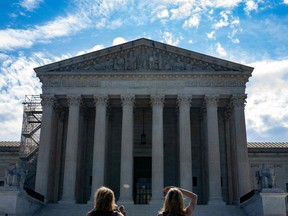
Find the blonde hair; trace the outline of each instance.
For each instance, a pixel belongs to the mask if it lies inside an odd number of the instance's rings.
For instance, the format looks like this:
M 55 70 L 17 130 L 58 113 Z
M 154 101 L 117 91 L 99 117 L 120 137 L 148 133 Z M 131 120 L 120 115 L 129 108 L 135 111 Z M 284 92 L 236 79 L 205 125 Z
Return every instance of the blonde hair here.
M 184 200 L 182 192 L 177 188 L 170 188 L 168 192 L 165 197 L 165 200 L 163 206 L 161 210 L 163 212 L 168 212 L 168 215 L 170 216 L 182 214 L 183 216 L 185 213 L 184 204 Z
M 95 210 L 101 210 L 108 211 L 112 211 L 117 209 L 117 206 L 115 200 L 114 192 L 110 189 L 106 187 L 100 187 L 96 192 L 95 194 L 94 205 Z

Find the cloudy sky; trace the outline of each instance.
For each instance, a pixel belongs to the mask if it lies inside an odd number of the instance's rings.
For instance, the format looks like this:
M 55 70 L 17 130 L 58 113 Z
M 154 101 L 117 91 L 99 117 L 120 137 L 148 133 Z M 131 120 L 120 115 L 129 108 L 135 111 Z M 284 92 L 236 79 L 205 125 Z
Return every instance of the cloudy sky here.
M 288 141 L 288 22 L 288 0 L 140 0 L 30 0 L 1 0 L 0 5 L 0 121 L 0 141 L 15 141 L 20 140 L 23 107 L 22 103 L 26 95 L 41 94 L 41 84 L 35 75 L 33 68 L 45 64 L 143 37 L 177 46 L 194 51 L 248 65 L 255 68 L 247 86 L 246 120 L 248 141 Z

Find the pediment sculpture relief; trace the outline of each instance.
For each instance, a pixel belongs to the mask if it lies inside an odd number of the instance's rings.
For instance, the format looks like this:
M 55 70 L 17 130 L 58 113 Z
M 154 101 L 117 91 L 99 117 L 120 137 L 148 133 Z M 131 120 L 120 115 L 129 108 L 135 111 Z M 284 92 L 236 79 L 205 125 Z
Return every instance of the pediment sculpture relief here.
M 81 62 L 57 68 L 51 71 L 74 71 L 78 70 L 99 71 L 157 71 L 161 70 L 188 71 L 235 71 L 235 69 L 229 68 L 219 65 L 206 62 L 179 54 L 170 52 L 165 50 L 162 50 L 145 46 L 139 46 L 141 47 L 132 48 L 125 50 L 120 51 L 113 53 L 100 56 L 86 60 L 81 61 Z

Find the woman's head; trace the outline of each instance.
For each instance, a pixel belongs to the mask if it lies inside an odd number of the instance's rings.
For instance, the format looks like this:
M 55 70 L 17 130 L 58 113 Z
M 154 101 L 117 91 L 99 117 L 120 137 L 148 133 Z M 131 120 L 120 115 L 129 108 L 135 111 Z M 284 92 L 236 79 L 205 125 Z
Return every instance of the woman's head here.
M 184 201 L 182 192 L 177 188 L 170 188 L 167 194 L 166 195 L 164 203 L 162 210 L 162 211 L 169 212 L 174 211 L 172 212 L 184 213 Z
M 94 205 L 96 209 L 97 210 L 101 210 L 110 211 L 115 210 L 117 206 L 116 207 L 114 192 L 110 189 L 106 187 L 100 187 L 96 192 L 95 194 Z

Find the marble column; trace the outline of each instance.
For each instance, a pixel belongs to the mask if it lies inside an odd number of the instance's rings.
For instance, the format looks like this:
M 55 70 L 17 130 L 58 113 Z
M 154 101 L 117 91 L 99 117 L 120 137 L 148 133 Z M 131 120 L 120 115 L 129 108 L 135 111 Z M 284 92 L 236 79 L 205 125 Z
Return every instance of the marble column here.
M 206 109 L 207 113 L 207 139 L 208 155 L 209 187 L 208 204 L 213 205 L 224 204 L 222 197 L 221 184 L 221 179 L 220 156 L 219 138 L 218 123 L 218 115 L 217 110 L 218 96 L 205 96 Z
M 122 127 L 121 150 L 121 161 L 120 184 L 120 193 L 119 202 L 124 203 L 133 203 L 133 109 L 134 101 L 135 97 L 131 95 L 121 95 L 122 109 Z
M 246 101 L 246 95 L 244 94 L 241 94 L 237 95 L 233 95 L 231 99 L 233 106 L 234 112 L 233 112 L 235 132 L 235 136 L 236 156 L 237 160 L 238 182 L 238 192 L 239 198 L 247 193 L 251 191 L 250 178 L 250 169 L 248 157 L 247 141 L 245 120 L 244 105 Z
M 53 108 L 55 100 L 55 99 L 54 95 L 44 94 L 42 94 L 41 97 L 42 100 L 41 103 L 43 109 L 42 116 L 42 118 L 40 140 L 38 155 L 36 175 L 35 186 L 35 191 L 41 194 L 46 198 L 47 198 L 48 192 L 49 170 L 52 142 L 52 138 L 53 114 L 54 110 Z
M 179 128 L 180 154 L 179 158 L 180 160 L 179 164 L 180 168 L 180 187 L 184 188 L 188 190 L 192 191 L 192 159 L 191 142 L 190 111 L 190 107 L 192 98 L 193 97 L 184 95 L 180 95 L 179 97 L 178 95 L 179 116 Z
M 69 110 L 68 122 L 67 135 L 66 147 L 65 156 L 64 177 L 63 184 L 63 193 L 61 201 L 64 202 L 75 203 L 76 199 L 75 195 L 76 187 L 77 160 L 78 146 L 79 119 L 79 115 L 81 98 L 79 95 L 67 95 Z
M 152 113 L 152 196 L 151 203 L 155 202 L 156 203 L 163 200 L 164 173 L 164 158 L 163 135 L 163 109 L 165 96 L 163 95 L 151 95 Z
M 105 153 L 106 139 L 106 112 L 108 100 L 108 96 L 106 95 L 94 95 L 95 104 L 96 108 L 95 122 L 94 141 L 93 154 L 92 175 L 92 179 L 91 196 L 90 200 L 92 201 L 93 200 L 93 196 L 96 190 L 100 187 L 104 185 L 105 171 L 105 159 L 106 151 Z
M 55 129 L 57 132 L 55 151 L 54 158 L 54 171 L 53 169 L 54 175 L 54 180 L 53 178 L 54 184 L 51 185 L 52 187 L 51 191 L 53 191 L 53 198 L 52 202 L 58 202 L 59 196 L 60 183 L 61 173 L 61 157 L 63 149 L 63 141 L 64 129 L 65 113 L 64 109 L 58 104 L 56 111 L 57 113 L 58 119 L 58 123 L 56 128 Z
M 231 142 L 230 130 L 231 108 L 232 107 L 228 106 L 224 114 L 224 120 L 225 134 L 226 152 L 227 171 L 228 179 L 228 203 L 226 204 L 233 204 L 234 191 L 233 186 L 235 183 L 233 180 L 233 175 L 232 168 L 233 166 Z

